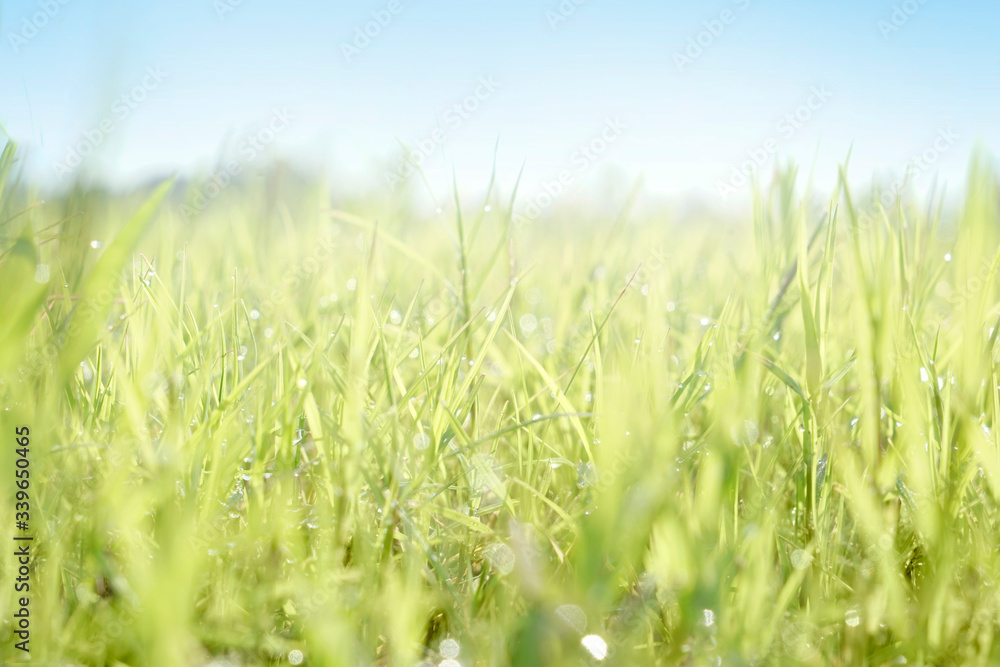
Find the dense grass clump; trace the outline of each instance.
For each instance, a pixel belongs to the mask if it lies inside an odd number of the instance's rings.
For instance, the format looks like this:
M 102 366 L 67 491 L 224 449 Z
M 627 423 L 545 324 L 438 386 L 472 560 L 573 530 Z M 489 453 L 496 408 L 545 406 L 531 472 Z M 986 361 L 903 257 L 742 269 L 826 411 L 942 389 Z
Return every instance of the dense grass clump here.
M 187 188 L 173 183 L 127 197 L 83 188 L 44 201 L 15 178 L 14 150 L 9 145 L 0 164 L 0 374 L 3 498 L 13 508 L 14 428 L 27 424 L 32 432 L 32 660 L 39 663 L 101 665 L 482 665 L 989 664 L 1000 661 L 1000 554 L 997 549 L 1000 458 L 994 429 L 1000 410 L 998 355 L 1000 204 L 997 176 L 976 160 L 960 205 L 952 210 L 928 194 L 920 208 L 877 191 L 858 194 L 840 183 L 827 202 L 801 191 L 790 172 L 759 193 L 743 224 L 679 224 L 663 218 L 551 216 L 517 225 L 509 196 L 453 204 L 426 218 L 397 199 L 331 204 L 325 186 L 294 181 L 233 185 L 204 207 L 189 207 Z M 0 591 L 2 658 L 18 661 L 10 621 L 17 595 L 6 582 Z M 5 583 L 17 565 L 5 546 L 0 566 Z M 12 545 L 13 521 L 4 521 L 0 538 Z

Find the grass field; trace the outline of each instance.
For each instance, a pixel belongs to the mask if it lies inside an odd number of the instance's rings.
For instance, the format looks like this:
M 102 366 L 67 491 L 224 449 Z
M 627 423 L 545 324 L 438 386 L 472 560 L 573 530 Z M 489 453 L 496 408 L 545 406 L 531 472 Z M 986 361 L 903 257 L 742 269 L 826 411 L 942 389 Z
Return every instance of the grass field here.
M 34 664 L 135 665 L 861 665 L 985 665 L 1000 662 L 999 451 L 992 431 L 1000 413 L 998 355 L 1000 187 L 987 159 L 974 159 L 957 208 L 926 192 L 920 206 L 830 183 L 830 199 L 807 195 L 801 175 L 779 173 L 737 223 L 635 215 L 549 213 L 526 225 L 513 220 L 511 193 L 446 204 L 427 217 L 399 196 L 331 202 L 326 187 L 273 170 L 266 179 L 228 187 L 205 205 L 192 204 L 196 189 L 172 183 L 126 196 L 83 187 L 47 200 L 21 181 L 14 146 L 8 145 L 0 165 L 0 387 L 5 546 L 18 534 L 31 534 L 31 657 Z M 14 547 L 2 548 L 0 654 L 7 665 L 25 659 L 15 645 Z M 16 427 L 30 428 L 30 529 L 15 529 Z

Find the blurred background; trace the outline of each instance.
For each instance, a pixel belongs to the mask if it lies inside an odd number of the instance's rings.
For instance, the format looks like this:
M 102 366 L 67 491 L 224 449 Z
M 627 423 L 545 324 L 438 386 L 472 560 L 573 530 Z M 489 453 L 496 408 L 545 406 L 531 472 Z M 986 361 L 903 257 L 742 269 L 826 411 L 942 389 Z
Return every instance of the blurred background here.
M 1000 48 L 1000 5 L 982 0 L 888 0 L 809 3 L 774 0 L 723 0 L 698 3 L 588 0 L 556 0 L 458 3 L 433 0 L 383 0 L 327 3 L 310 0 L 180 0 L 169 3 L 67 0 L 5 0 L 0 6 L 0 129 L 27 149 L 27 173 L 50 189 L 64 188 L 77 179 L 125 188 L 176 173 L 187 178 L 250 178 L 276 159 L 325 175 L 335 190 L 386 192 L 408 187 L 423 200 L 447 199 L 454 175 L 460 192 L 485 190 L 495 161 L 498 187 L 509 194 L 522 168 L 521 192 L 527 206 L 538 197 L 600 197 L 640 186 L 647 201 L 665 198 L 712 207 L 743 206 L 749 198 L 749 178 L 755 171 L 768 178 L 775 166 L 792 159 L 822 188 L 833 187 L 838 166 L 851 151 L 850 178 L 867 183 L 873 176 L 890 184 L 906 175 L 921 188 L 962 179 L 973 148 L 1000 146 Z

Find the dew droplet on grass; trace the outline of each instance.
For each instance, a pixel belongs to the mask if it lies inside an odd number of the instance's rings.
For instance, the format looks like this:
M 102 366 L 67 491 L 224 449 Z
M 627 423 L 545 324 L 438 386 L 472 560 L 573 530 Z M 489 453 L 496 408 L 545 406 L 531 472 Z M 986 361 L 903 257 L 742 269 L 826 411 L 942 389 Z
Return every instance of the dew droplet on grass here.
M 442 641 L 439 647 L 439 651 L 442 656 L 447 659 L 454 659 L 458 657 L 460 652 L 460 643 L 453 639 L 449 638 Z
M 594 658 L 599 661 L 603 661 L 608 656 L 608 646 L 604 639 L 598 635 L 585 635 L 581 640 L 581 644 L 590 654 Z
M 579 606 L 571 604 L 566 604 L 557 608 L 555 612 L 560 618 L 576 631 L 582 635 L 586 631 L 587 623 L 587 617 L 585 613 Z

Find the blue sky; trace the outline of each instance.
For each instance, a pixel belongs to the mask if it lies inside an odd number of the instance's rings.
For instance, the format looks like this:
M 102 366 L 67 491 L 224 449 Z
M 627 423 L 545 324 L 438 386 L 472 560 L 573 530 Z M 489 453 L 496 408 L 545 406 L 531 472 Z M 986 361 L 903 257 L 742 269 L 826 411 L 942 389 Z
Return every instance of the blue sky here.
M 268 156 L 281 155 L 329 169 L 343 186 L 387 187 L 414 177 L 401 167 L 400 140 L 418 152 L 435 192 L 444 193 L 453 168 L 467 190 L 486 185 L 497 140 L 500 183 L 508 189 L 525 162 L 525 193 L 539 192 L 568 172 L 564 191 L 586 191 L 597 178 L 626 184 L 642 174 L 648 192 L 671 195 L 696 193 L 723 201 L 745 195 L 738 173 L 757 165 L 768 173 L 778 158 L 817 164 L 817 182 L 831 184 L 838 164 L 853 144 L 852 174 L 861 180 L 877 173 L 898 173 L 919 156 L 919 180 L 962 178 L 973 145 L 1000 147 L 1000 3 L 968 0 L 853 0 L 819 3 L 772 0 L 725 0 L 697 3 L 589 0 L 489 1 L 386 0 L 326 3 L 309 0 L 179 0 L 169 3 L 68 0 L 0 0 L 0 125 L 28 150 L 30 172 L 55 183 L 84 168 L 109 181 L 125 184 L 172 172 L 205 173 L 230 158 L 264 166 Z M 86 150 L 95 147 L 78 168 L 70 154 Z M 374 37 L 354 41 L 366 27 Z

